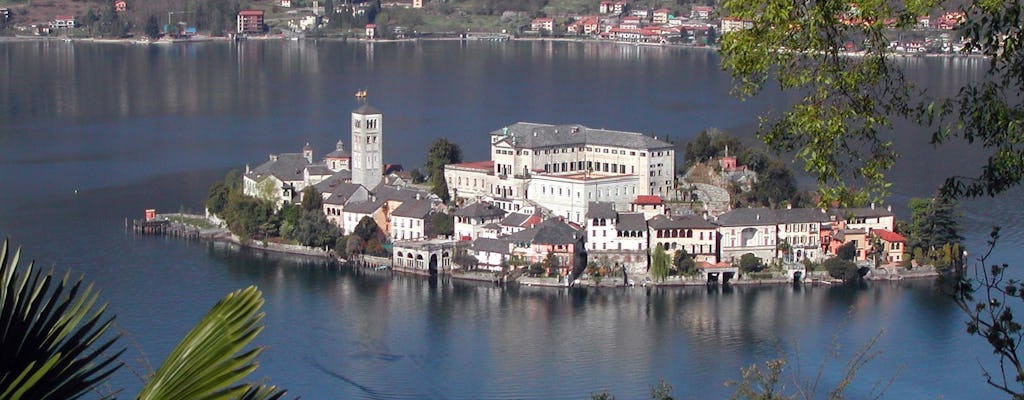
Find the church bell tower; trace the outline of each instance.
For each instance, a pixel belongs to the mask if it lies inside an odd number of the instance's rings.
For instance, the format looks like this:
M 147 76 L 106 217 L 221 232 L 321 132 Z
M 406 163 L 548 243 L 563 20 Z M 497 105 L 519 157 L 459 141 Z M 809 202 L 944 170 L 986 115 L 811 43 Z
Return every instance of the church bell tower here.
M 361 106 L 351 113 L 351 159 L 352 183 L 363 185 L 366 189 L 371 190 L 381 182 L 383 165 L 382 160 L 382 113 L 365 102 L 365 92 L 360 92 Z

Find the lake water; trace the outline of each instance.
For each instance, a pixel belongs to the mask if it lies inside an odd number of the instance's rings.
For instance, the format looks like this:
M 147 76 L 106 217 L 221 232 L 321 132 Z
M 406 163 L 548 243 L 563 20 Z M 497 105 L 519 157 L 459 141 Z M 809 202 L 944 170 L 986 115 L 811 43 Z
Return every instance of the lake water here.
M 318 261 L 262 255 L 209 244 L 124 234 L 124 219 L 140 217 L 144 208 L 172 211 L 200 208 L 207 188 L 229 169 L 262 162 L 269 153 L 298 151 L 308 141 L 320 157 L 340 138 L 348 142 L 348 120 L 356 90 L 368 89 L 370 102 L 384 113 L 385 161 L 420 167 L 428 143 L 445 136 L 461 144 L 467 160 L 488 158 L 487 132 L 517 121 L 566 123 L 659 134 L 682 140 L 713 126 L 751 141 L 758 115 L 787 100 L 770 88 L 766 97 L 742 102 L 729 96 L 730 77 L 719 69 L 716 55 L 709 51 L 590 43 L 392 43 L 371 45 L 323 41 L 249 43 L 202 43 L 174 47 L 52 42 L 0 42 L 0 234 L 11 237 L 38 264 L 81 273 L 100 288 L 126 337 L 130 369 L 121 370 L 111 383 L 135 392 L 147 359 L 157 364 L 208 308 L 229 291 L 255 283 L 266 293 L 266 329 L 255 341 L 266 348 L 255 375 L 305 398 L 429 398 L 450 399 L 581 398 L 605 389 L 624 399 L 643 397 L 661 377 L 671 383 L 680 398 L 723 398 L 732 392 L 722 382 L 739 378 L 741 367 L 776 356 L 780 349 L 798 353 L 805 375 L 811 375 L 836 341 L 845 356 L 882 330 L 878 357 L 862 370 L 850 398 L 865 398 L 875 382 L 896 376 L 886 398 L 1000 398 L 998 392 L 984 385 L 978 363 L 993 366 L 989 348 L 965 334 L 962 314 L 928 282 L 872 283 L 859 287 L 769 287 L 566 290 L 491 286 L 337 269 Z M 896 132 L 902 157 L 896 170 L 893 202 L 901 213 L 909 196 L 927 196 L 944 177 L 978 164 L 985 153 L 962 146 L 931 150 L 924 130 L 902 127 Z M 991 224 L 1004 225 L 1002 242 L 992 260 L 1024 265 L 1021 189 L 998 197 L 964 203 L 964 228 L 971 251 L 979 252 Z M 908 74 L 932 91 L 947 93 L 985 71 L 983 61 L 958 59 L 907 59 Z M 845 357 L 827 366 L 822 389 L 835 382 Z

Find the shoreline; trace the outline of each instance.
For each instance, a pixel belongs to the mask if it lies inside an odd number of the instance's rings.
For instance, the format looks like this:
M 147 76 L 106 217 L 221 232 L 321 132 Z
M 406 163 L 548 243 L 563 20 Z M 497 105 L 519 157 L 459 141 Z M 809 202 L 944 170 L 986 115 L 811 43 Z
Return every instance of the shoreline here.
M 284 34 L 246 37 L 243 42 L 248 40 L 259 41 L 315 40 L 350 42 L 369 44 L 376 44 L 428 42 L 504 42 L 508 41 L 517 42 L 587 43 L 603 43 L 639 47 L 665 48 L 703 50 L 717 53 L 720 48 L 716 46 L 663 43 L 652 43 L 597 39 L 585 37 L 576 38 L 566 37 L 515 37 L 510 35 L 506 38 L 498 39 L 467 37 L 423 37 L 396 39 L 373 39 L 327 36 L 286 36 Z M 153 40 L 141 38 L 112 39 L 80 37 L 36 36 L 16 36 L 0 36 L 0 42 L 45 41 L 54 41 L 135 45 L 170 45 L 213 42 L 235 42 L 236 40 L 223 36 L 204 36 L 194 39 Z M 889 56 L 908 59 L 921 58 L 982 59 L 987 57 L 981 54 L 937 53 L 900 53 L 892 52 Z M 862 52 L 845 52 L 841 54 L 848 57 L 864 57 Z
M 233 234 L 223 228 L 201 233 L 198 239 L 216 243 L 224 243 L 236 246 L 240 249 L 256 250 L 279 254 L 283 256 L 293 256 L 317 258 L 339 264 L 339 266 L 370 271 L 379 271 L 369 267 L 360 267 L 346 259 L 338 257 L 332 252 L 300 246 L 271 242 L 251 241 L 247 244 L 243 243 Z M 782 278 L 770 279 L 735 279 L 726 284 L 720 284 L 690 279 L 675 279 L 670 281 L 631 285 L 627 284 L 595 284 L 591 281 L 577 283 L 571 287 L 591 289 L 636 287 L 641 288 L 686 288 L 706 286 L 732 286 L 736 287 L 794 285 L 793 280 Z M 456 270 L 440 276 L 446 276 L 454 280 L 482 283 L 489 283 L 503 286 L 511 284 L 527 287 L 564 288 L 570 287 L 553 278 L 532 278 L 524 276 L 515 281 L 503 282 L 497 277 L 498 272 L 486 270 Z M 904 274 L 883 276 L 870 274 L 862 279 L 866 282 L 896 282 L 906 280 L 914 281 L 938 278 L 941 274 L 933 270 L 928 271 L 908 271 Z M 390 266 L 381 272 L 395 273 L 430 279 L 431 275 L 420 270 Z M 807 278 L 799 283 L 804 286 L 820 286 L 843 285 L 843 281 L 834 279 L 818 280 Z

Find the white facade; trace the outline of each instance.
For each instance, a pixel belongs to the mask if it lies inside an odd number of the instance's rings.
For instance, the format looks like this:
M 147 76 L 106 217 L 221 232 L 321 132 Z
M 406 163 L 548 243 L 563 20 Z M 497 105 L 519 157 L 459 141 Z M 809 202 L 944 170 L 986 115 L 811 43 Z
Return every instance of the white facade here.
M 588 177 L 582 174 L 553 175 L 539 175 L 530 180 L 526 191 L 528 199 L 547 208 L 555 215 L 581 225 L 585 223 L 588 202 L 594 202 L 628 203 L 636 197 L 638 183 L 636 177 L 627 175 Z
M 351 158 L 352 182 L 356 184 L 360 184 L 369 189 L 376 187 L 381 182 L 383 165 L 382 156 L 382 147 L 383 143 L 382 130 L 382 114 L 374 108 L 366 104 L 352 112 L 351 147 L 352 145 Z
M 766 225 L 752 225 L 722 226 L 719 230 L 721 237 L 721 257 L 722 261 L 737 262 L 743 254 L 752 253 L 766 262 L 774 258 L 776 253 L 777 240 L 775 223 Z
M 660 245 L 670 255 L 678 251 L 684 251 L 696 260 L 714 264 L 718 262 L 718 229 L 715 225 L 696 216 L 672 217 L 660 215 L 648 220 L 649 230 L 649 242 L 652 249 Z
M 426 237 L 426 224 L 423 218 L 402 217 L 393 214 L 390 221 L 391 227 L 391 240 L 418 240 Z

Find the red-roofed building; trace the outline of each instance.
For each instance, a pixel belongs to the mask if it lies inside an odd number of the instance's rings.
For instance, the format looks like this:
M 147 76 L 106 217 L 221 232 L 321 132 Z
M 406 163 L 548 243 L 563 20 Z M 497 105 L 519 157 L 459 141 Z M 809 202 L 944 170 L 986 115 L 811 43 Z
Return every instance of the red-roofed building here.
M 571 34 L 584 35 L 593 35 L 598 33 L 600 28 L 599 18 L 595 16 L 585 16 L 575 21 L 567 27 L 567 32 Z
M 620 23 L 619 28 L 624 29 L 638 29 L 641 25 L 641 19 L 638 17 L 624 17 Z
M 264 32 L 264 11 L 260 10 L 240 10 L 237 15 L 237 24 L 236 33 L 260 33 Z
M 127 7 L 127 2 L 124 0 L 118 0 L 114 2 L 114 11 L 117 12 L 122 12 L 126 11 Z
M 368 39 L 372 39 L 376 37 L 376 33 L 377 25 L 375 24 L 367 24 L 365 27 L 365 37 Z
M 654 195 L 638 195 L 631 205 L 631 212 L 644 214 L 646 220 L 658 215 L 665 214 L 665 206 L 660 196 Z
M 878 239 L 882 246 L 883 259 L 888 263 L 899 263 L 903 261 L 903 255 L 906 250 L 906 240 L 902 235 L 888 230 L 880 229 L 871 229 L 871 234 Z

